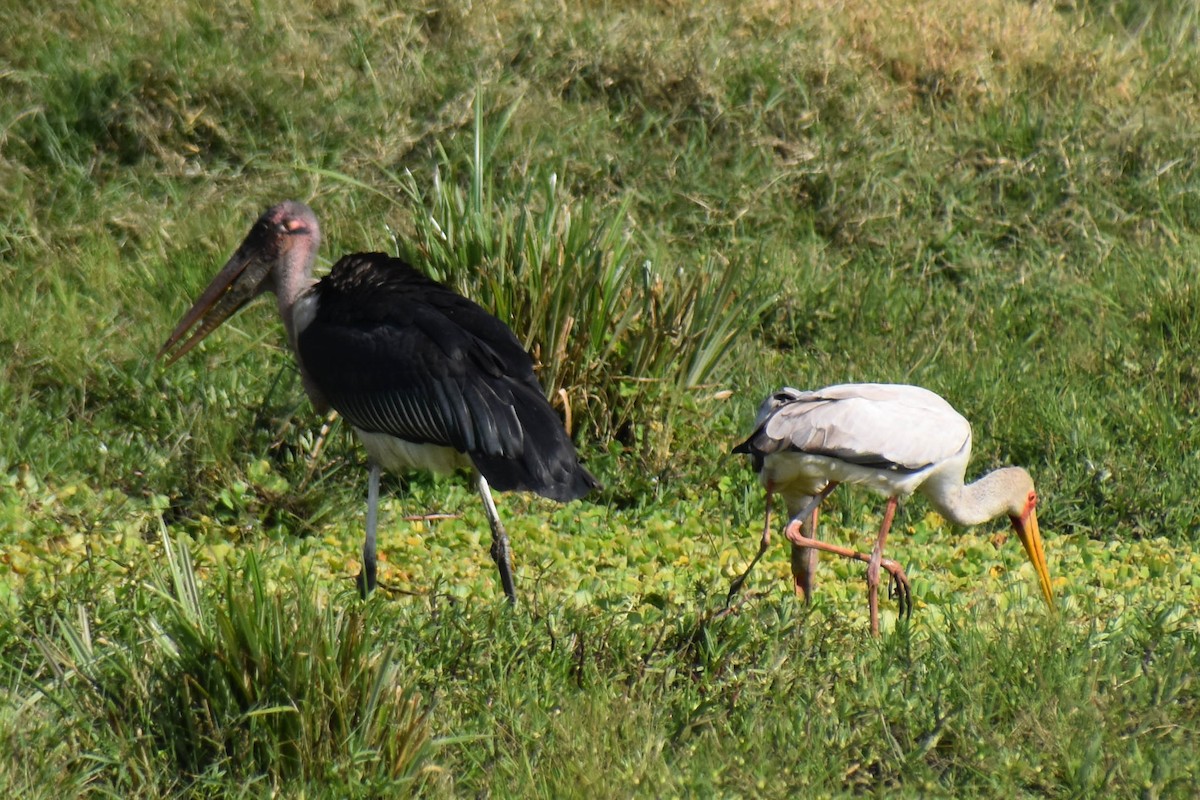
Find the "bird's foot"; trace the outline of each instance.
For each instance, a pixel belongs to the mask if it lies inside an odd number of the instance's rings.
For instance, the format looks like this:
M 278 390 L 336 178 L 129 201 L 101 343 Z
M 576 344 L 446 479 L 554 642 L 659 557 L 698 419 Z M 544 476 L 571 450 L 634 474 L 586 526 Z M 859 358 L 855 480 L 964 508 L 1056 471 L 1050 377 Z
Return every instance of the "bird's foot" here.
M 361 597 L 365 600 L 375 589 L 377 585 L 375 563 L 365 564 L 356 578 L 356 585 L 359 591 Z
M 517 601 L 515 590 L 515 584 L 512 576 L 511 553 L 508 540 L 506 535 L 501 528 L 498 536 L 493 531 L 493 539 L 489 552 L 498 569 L 503 591 L 509 604 L 515 606 Z
M 811 605 L 812 601 L 812 587 L 811 583 L 806 576 L 799 576 L 793 575 L 793 587 L 795 596 L 801 598 L 806 605 Z
M 748 573 L 744 573 L 736 577 L 731 583 L 727 595 L 725 603 L 725 608 L 728 608 L 734 598 L 740 591 L 747 577 Z
M 899 617 L 911 618 L 913 605 L 911 585 L 903 569 L 898 562 L 888 559 L 881 560 L 880 566 L 888 572 L 890 577 L 888 596 L 897 600 L 898 608 Z

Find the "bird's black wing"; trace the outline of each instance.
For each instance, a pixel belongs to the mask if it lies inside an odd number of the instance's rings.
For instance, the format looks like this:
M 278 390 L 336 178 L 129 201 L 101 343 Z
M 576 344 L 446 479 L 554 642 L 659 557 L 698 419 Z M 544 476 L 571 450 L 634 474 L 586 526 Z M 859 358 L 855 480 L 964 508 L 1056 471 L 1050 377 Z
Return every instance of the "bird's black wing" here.
M 582 496 L 599 484 L 582 466 L 558 416 L 545 399 L 527 352 L 506 325 L 471 301 L 420 274 L 400 260 L 381 254 L 358 254 L 342 258 L 327 277 L 313 287 L 317 306 L 311 322 L 299 334 L 297 346 L 306 371 L 335 409 L 361 430 L 388 434 L 410 442 L 447 446 L 467 454 L 485 478 L 498 490 L 531 490 L 553 499 L 566 500 Z

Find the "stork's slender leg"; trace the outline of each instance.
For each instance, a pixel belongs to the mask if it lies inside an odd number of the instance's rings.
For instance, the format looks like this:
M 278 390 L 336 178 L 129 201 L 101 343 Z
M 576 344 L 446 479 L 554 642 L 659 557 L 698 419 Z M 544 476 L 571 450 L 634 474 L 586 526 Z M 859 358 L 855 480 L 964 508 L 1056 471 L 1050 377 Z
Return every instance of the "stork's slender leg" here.
M 897 505 L 897 499 L 894 495 L 888 499 L 882 524 L 868 564 L 867 576 L 869 607 L 872 633 L 877 636 L 879 632 L 878 623 L 878 594 L 879 574 L 883 548 L 894 517 Z
M 798 546 L 812 548 L 866 563 L 870 565 L 872 556 L 844 547 L 802 536 L 800 519 L 794 519 L 785 530 L 784 535 L 789 541 Z M 879 566 L 888 572 L 891 577 L 901 616 L 911 613 L 912 602 L 910 584 L 902 568 L 897 561 L 880 557 Z
M 726 607 L 742 586 L 753 568 L 769 546 L 770 538 L 770 522 L 771 506 L 774 484 L 768 480 L 767 486 L 766 509 L 766 518 L 758 552 L 742 574 L 732 582 L 727 598 Z M 821 492 L 813 497 L 800 513 L 793 517 L 789 523 L 789 527 L 803 518 L 811 517 L 815 523 L 817 510 L 820 504 L 837 486 L 837 482 L 829 482 Z M 815 553 L 812 553 L 812 568 L 815 569 Z
M 750 572 L 768 548 L 770 541 L 770 530 L 771 510 L 774 486 L 769 480 L 766 486 L 765 515 L 764 527 L 758 551 L 742 574 L 735 578 L 731 585 L 727 595 L 726 607 L 727 609 L 733 598 L 741 589 Z
M 512 604 L 516 604 L 516 598 L 511 566 L 511 552 L 508 538 L 491 495 L 489 485 L 482 474 L 477 474 L 477 481 L 478 490 L 483 500 L 492 534 L 492 541 L 490 553 L 498 568 L 503 589 L 508 601 Z
M 819 557 L 819 551 L 791 543 L 791 568 L 795 593 L 803 597 L 806 604 L 811 603 L 814 586 L 814 579 Z M 807 535 L 808 538 L 817 538 L 819 507 L 813 509 Z M 805 530 L 802 525 L 801 531 Z
M 369 470 L 368 493 L 368 504 L 366 524 L 366 532 L 362 552 L 363 562 L 361 571 L 357 581 L 360 593 L 364 598 L 376 588 L 376 537 L 380 474 L 380 466 L 372 460 Z
M 791 548 L 791 563 L 793 576 L 794 590 L 797 594 L 802 594 L 806 603 L 810 603 L 814 586 L 814 579 L 819 557 L 817 550 L 798 545 L 793 541 Z M 821 503 L 838 486 L 838 482 L 829 481 L 822 491 L 808 499 L 808 503 L 793 517 L 792 522 L 804 521 L 810 523 L 809 534 L 806 538 L 815 540 L 818 523 L 819 508 Z M 803 523 L 800 523 L 800 535 L 803 536 Z

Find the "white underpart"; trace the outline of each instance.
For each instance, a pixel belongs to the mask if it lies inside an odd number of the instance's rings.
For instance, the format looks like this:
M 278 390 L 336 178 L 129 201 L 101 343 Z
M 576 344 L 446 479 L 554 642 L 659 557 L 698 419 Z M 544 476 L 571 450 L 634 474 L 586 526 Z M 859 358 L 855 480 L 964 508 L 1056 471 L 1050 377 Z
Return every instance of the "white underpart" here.
M 970 454 L 967 446 L 962 451 L 947 459 L 915 472 L 905 472 L 897 470 L 886 470 L 854 464 L 831 457 L 792 451 L 785 451 L 769 455 L 764 459 L 763 482 L 770 478 L 779 491 L 786 493 L 813 494 L 822 489 L 826 481 L 859 485 L 873 490 L 885 496 L 907 496 L 919 487 L 924 488 L 927 494 L 942 487 L 938 477 L 944 475 L 948 478 L 961 477 Z
M 430 444 L 420 444 L 409 442 L 387 434 L 368 432 L 355 428 L 356 433 L 373 460 L 381 466 L 391 472 L 400 472 L 411 469 L 420 469 L 443 473 L 449 473 L 459 468 L 469 468 L 473 465 L 468 455 L 449 447 Z
M 759 474 L 759 480 L 764 487 L 769 487 L 784 498 L 790 517 L 794 517 L 809 505 L 810 500 L 827 486 L 828 480 L 822 475 L 808 474 L 795 463 L 795 453 L 788 452 L 770 454 L 764 458 L 763 467 Z

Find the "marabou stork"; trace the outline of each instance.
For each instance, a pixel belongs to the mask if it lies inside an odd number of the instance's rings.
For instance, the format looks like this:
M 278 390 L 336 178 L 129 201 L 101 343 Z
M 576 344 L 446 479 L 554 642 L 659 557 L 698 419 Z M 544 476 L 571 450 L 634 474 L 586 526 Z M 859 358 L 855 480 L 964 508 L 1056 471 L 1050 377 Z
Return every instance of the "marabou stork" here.
M 289 200 L 264 211 L 232 257 L 181 320 L 157 355 L 173 363 L 254 297 L 272 291 L 307 393 L 314 406 L 323 413 L 332 407 L 351 424 L 369 454 L 368 510 L 359 587 L 364 596 L 376 586 L 376 530 L 380 470 L 427 469 L 442 473 L 472 467 L 492 532 L 491 552 L 508 601 L 515 602 L 509 541 L 489 489 L 531 491 L 563 503 L 584 496 L 600 484 L 581 464 L 566 430 L 542 392 L 529 355 L 508 327 L 472 301 L 424 275 L 400 259 L 380 253 L 347 254 L 319 281 L 311 276 L 321 237 L 315 213 L 303 203 Z
M 965 486 L 964 479 L 971 452 L 971 424 L 939 395 L 918 386 L 882 384 L 842 384 L 808 392 L 785 387 L 767 398 L 761 408 L 754 432 L 732 452 L 749 455 L 767 490 L 783 493 L 793 516 L 784 533 L 794 547 L 811 548 L 866 562 L 872 633 L 878 634 L 878 588 L 881 566 L 891 574 L 901 611 L 911 613 L 911 589 L 900 565 L 881 556 L 899 498 L 919 490 L 946 519 L 958 525 L 978 525 L 1007 513 L 1038 575 L 1045 602 L 1053 610 L 1053 595 L 1036 514 L 1037 496 L 1030 473 L 1019 467 L 1002 467 Z M 888 497 L 880 530 L 870 556 L 823 542 L 802 533 L 801 526 L 812 518 L 819 504 L 840 483 L 860 484 Z M 770 529 L 764 532 L 759 554 L 766 548 Z

